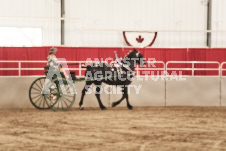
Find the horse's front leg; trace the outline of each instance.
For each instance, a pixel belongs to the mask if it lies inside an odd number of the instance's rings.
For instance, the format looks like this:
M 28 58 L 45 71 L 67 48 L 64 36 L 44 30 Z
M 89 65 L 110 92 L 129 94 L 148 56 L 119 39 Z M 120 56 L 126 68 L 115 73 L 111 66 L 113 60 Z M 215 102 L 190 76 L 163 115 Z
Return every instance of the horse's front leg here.
M 82 93 L 79 105 L 80 109 L 80 110 L 84 110 L 83 103 L 84 97 L 85 95 L 92 83 L 90 82 L 86 82 L 86 84 L 83 90 L 82 89 Z
M 103 110 L 107 109 L 102 103 L 101 99 L 100 98 L 101 87 L 101 83 L 98 83 L 98 86 L 96 83 L 96 90 L 95 95 L 98 101 L 100 108 Z

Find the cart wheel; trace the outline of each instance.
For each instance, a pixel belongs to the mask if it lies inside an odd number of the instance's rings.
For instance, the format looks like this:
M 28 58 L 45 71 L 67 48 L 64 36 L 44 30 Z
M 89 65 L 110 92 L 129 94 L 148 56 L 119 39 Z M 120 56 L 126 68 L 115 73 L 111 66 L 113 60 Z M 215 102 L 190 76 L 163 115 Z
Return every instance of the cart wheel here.
M 45 100 L 44 94 L 41 94 L 44 83 L 46 78 L 44 77 L 43 77 L 36 79 L 31 85 L 29 91 L 29 95 L 30 101 L 35 108 L 43 110 L 45 109 L 49 109 L 49 107 Z
M 62 79 L 63 83 L 62 86 L 59 82 L 57 78 L 53 80 L 52 79 L 52 84 L 53 82 L 55 86 L 50 88 L 50 94 L 46 94 L 45 97 L 45 99 L 48 105 L 52 110 L 57 111 L 65 111 L 69 109 L 74 104 L 76 93 L 75 94 L 75 89 L 73 83 L 69 82 L 67 82 L 64 78 Z

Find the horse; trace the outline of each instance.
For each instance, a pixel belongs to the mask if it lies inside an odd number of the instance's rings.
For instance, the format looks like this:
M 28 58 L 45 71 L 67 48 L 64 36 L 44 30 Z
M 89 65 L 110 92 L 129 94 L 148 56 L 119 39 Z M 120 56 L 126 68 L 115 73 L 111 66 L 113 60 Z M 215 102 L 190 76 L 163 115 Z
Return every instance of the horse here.
M 87 66 L 82 66 L 87 69 L 86 70 L 85 74 L 86 84 L 82 91 L 82 93 L 80 101 L 79 106 L 81 110 L 84 110 L 83 104 L 83 100 L 85 95 L 89 88 L 92 84 L 96 85 L 96 90 L 95 95 L 98 101 L 99 105 L 102 110 L 105 110 L 106 108 L 102 103 L 101 98 L 100 100 L 101 84 L 103 82 L 109 85 L 113 85 L 122 87 L 122 94 L 123 94 L 121 99 L 117 101 L 112 103 L 112 107 L 114 107 L 121 103 L 126 97 L 127 105 L 128 109 L 132 110 L 133 106 L 129 103 L 128 94 L 128 90 L 127 86 L 131 83 L 135 76 L 135 70 L 136 64 L 140 64 L 142 66 L 146 64 L 146 60 L 144 59 L 142 54 L 135 49 L 132 49 L 134 50 L 127 54 L 121 62 L 121 64 L 122 64 L 128 67 L 127 68 L 123 67 L 124 66 L 118 67 L 114 66 L 107 63 L 99 62 L 101 63 L 92 63 L 91 65 Z M 99 77 L 94 78 L 96 74 Z M 130 69 L 128 72 L 128 68 Z

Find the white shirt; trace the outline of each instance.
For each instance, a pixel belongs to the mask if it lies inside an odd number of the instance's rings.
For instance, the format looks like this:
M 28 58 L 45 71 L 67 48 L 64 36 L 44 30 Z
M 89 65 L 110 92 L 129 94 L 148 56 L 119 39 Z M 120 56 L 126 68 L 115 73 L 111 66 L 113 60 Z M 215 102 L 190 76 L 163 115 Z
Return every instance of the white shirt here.
M 58 61 L 55 55 L 50 55 L 46 58 L 48 59 L 47 65 L 50 66 L 50 69 L 57 70 L 55 69 L 59 70 L 58 65 Z

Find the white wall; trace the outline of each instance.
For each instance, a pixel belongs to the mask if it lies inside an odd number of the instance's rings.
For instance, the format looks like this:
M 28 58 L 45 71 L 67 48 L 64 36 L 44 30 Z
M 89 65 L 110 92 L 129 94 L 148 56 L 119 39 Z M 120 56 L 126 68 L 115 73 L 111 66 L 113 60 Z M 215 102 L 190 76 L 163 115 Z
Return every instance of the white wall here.
M 174 80 L 170 81 L 166 81 L 166 86 L 164 82 L 160 77 L 156 82 L 156 77 L 152 77 L 147 80 L 141 81 L 137 79 L 130 84 L 137 86 L 141 85 L 141 89 L 137 95 L 134 87 L 130 89 L 129 99 L 131 104 L 135 107 L 140 106 L 205 106 L 226 106 L 226 96 L 225 92 L 226 88 L 226 77 L 212 77 L 208 76 L 204 77 L 199 77 L 186 77 L 186 81 L 178 81 Z M 31 103 L 29 99 L 29 89 L 32 82 L 37 78 L 33 77 L 0 77 L 0 85 L 5 89 L 1 89 L 0 102 L 0 108 L 34 108 Z M 117 101 L 121 98 L 122 94 L 106 94 L 104 91 L 101 95 L 102 102 L 106 107 L 110 107 L 113 102 Z M 92 94 L 87 94 L 84 98 L 84 107 L 99 107 L 98 102 L 96 98 L 94 93 L 90 93 Z M 85 81 L 75 83 L 75 87 L 77 92 L 75 102 L 73 106 L 74 107 L 78 108 L 82 90 L 85 85 Z M 123 100 L 119 106 L 126 106 L 126 100 Z
M 207 18 L 207 5 L 200 0 L 122 0 L 66 0 L 66 17 L 77 18 L 81 19 L 66 21 L 66 45 L 79 46 L 125 46 L 122 34 L 122 32 L 113 31 L 108 32 L 80 31 L 81 28 L 96 29 L 116 29 L 123 30 L 121 29 L 132 30 L 206 30 Z M 155 46 L 158 47 L 204 47 L 206 44 L 206 33 L 171 33 L 159 33 Z
M 197 76 L 193 77 L 183 77 L 187 79 L 183 81 L 178 81 L 174 80 L 166 82 L 166 105 L 169 106 L 220 106 L 221 104 L 221 99 L 220 77 L 210 77 L 212 76 L 200 77 Z M 222 101 L 224 101 L 223 98 Z
M 65 0 L 66 17 L 70 17 L 65 22 L 66 29 L 65 45 L 70 46 L 114 46 L 118 47 L 126 45 L 123 38 L 121 30 L 203 30 L 207 30 L 207 0 Z M 39 27 L 43 29 L 43 41 L 42 45 L 60 45 L 60 41 L 61 37 L 60 32 L 60 0 L 0 0 L 0 26 L 25 27 Z M 206 33 L 198 32 L 159 32 L 157 39 L 153 47 L 206 47 Z M 226 30 L 226 0 L 213 0 L 212 29 L 214 30 Z M 226 33 L 217 33 L 212 35 L 213 41 L 213 47 L 226 47 Z M 116 29 L 116 31 L 94 31 L 80 30 L 83 29 Z M 41 19 L 36 19 L 33 17 L 44 17 Z M 18 18 L 14 18 L 13 16 L 18 16 Z M 23 18 L 29 16 L 32 18 Z
M 60 43 L 60 20 L 58 19 L 48 19 L 48 17 L 60 17 L 60 0 L 0 0 L 0 26 L 3 27 L 37 27 L 42 28 L 43 32 L 43 41 L 42 45 L 59 45 Z M 46 19 L 24 18 L 25 17 L 46 17 Z M 14 18 L 14 16 L 18 16 L 18 18 Z
M 221 30 L 226 31 L 226 1 L 224 0 L 212 0 L 213 5 L 212 16 L 212 30 L 217 30 L 215 31 Z M 213 33 L 212 38 L 212 46 L 215 47 L 226 47 L 226 32 L 215 32 L 217 33 Z

